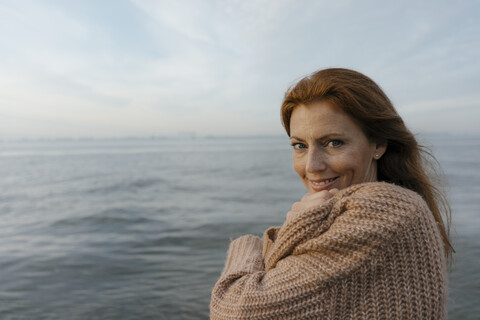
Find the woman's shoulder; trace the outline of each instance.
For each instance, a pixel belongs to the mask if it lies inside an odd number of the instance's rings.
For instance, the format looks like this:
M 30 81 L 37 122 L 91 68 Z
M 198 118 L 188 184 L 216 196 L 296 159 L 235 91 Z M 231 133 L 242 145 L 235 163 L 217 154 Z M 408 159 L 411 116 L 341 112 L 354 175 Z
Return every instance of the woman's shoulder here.
M 368 182 L 366 183 L 356 184 L 340 191 L 336 196 L 338 202 L 351 206 L 368 207 L 383 209 L 380 211 L 405 211 L 413 213 L 417 213 L 429 211 L 428 206 L 422 197 L 417 193 L 411 190 L 391 183 L 383 182 Z
M 392 200 L 405 201 L 415 201 L 424 202 L 423 198 L 419 194 L 414 191 L 395 184 L 384 182 L 366 182 L 364 183 L 356 184 L 344 189 L 339 192 L 341 197 L 347 197 L 354 196 L 358 197 L 362 196 L 366 198 L 391 198 Z

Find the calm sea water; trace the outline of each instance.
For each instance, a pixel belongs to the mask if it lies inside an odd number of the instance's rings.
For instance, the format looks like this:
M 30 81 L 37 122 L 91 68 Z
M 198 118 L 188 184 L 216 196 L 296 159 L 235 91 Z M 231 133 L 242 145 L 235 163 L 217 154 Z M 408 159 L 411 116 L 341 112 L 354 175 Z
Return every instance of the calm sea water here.
M 248 233 L 260 234 L 269 226 L 281 224 L 292 204 L 306 192 L 291 167 L 291 152 L 287 138 L 268 138 L 218 139 L 157 139 L 145 140 L 0 142 L 0 319 L 207 319 L 211 289 L 223 266 L 229 239 Z M 450 186 L 449 195 L 454 211 L 455 232 L 452 237 L 457 251 L 450 275 L 449 318 L 454 319 L 478 319 L 480 290 L 480 238 L 477 230 L 480 226 L 480 172 L 478 168 L 480 156 L 480 139 L 473 137 L 447 136 L 430 136 L 423 139 L 432 146 L 446 173 Z

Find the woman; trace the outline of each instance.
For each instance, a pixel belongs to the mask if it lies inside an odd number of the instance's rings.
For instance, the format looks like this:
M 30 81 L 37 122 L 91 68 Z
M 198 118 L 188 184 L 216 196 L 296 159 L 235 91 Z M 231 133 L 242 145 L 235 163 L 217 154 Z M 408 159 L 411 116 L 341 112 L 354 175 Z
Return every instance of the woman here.
M 210 310 L 212 319 L 446 319 L 446 263 L 452 251 L 442 213 L 449 219 L 449 207 L 443 195 L 433 184 L 426 172 L 424 153 L 384 93 L 371 79 L 355 71 L 344 69 L 325 69 L 303 79 L 286 93 L 281 110 L 283 123 L 293 147 L 293 166 L 309 193 L 291 207 L 283 226 L 267 229 L 261 239 L 252 235 L 242 236 L 231 243 L 222 275 L 213 289 Z

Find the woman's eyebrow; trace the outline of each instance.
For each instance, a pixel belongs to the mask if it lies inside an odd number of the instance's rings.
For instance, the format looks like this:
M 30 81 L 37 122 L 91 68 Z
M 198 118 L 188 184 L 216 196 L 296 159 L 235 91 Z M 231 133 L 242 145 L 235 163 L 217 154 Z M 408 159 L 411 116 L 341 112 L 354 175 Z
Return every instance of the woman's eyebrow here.
M 290 139 L 291 140 L 297 140 L 302 141 L 304 140 L 295 136 L 291 136 Z
M 327 140 L 325 139 L 331 138 L 342 137 L 346 134 L 343 133 L 336 132 L 332 133 L 329 133 L 320 137 L 315 139 L 315 140 L 320 141 Z M 296 136 L 292 136 L 291 135 L 290 140 L 295 140 L 304 141 L 304 139 L 302 139 Z

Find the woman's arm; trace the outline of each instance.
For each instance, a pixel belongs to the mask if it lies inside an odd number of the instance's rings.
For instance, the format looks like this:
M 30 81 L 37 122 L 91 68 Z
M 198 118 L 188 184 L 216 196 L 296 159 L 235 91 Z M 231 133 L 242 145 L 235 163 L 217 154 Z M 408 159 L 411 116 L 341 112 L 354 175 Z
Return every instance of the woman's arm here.
M 324 205 L 293 216 L 275 233 L 277 239 L 271 240 L 267 230 L 264 240 L 271 248 L 266 251 L 259 239 L 252 236 L 244 236 L 232 242 L 226 266 L 212 293 L 211 308 L 211 319 L 300 319 L 322 317 L 352 317 L 362 319 L 362 312 L 369 310 L 369 318 L 375 318 L 375 314 L 387 315 L 391 318 L 402 317 L 401 311 L 406 306 L 410 313 L 426 311 L 417 309 L 416 299 L 427 299 L 433 307 L 427 310 L 431 314 L 439 310 L 438 303 L 444 295 L 441 266 L 444 262 L 437 232 L 430 232 L 436 228 L 428 216 L 428 209 L 417 195 L 402 188 L 380 183 L 359 185 L 343 190 Z M 426 255 L 414 249 L 418 241 L 426 242 L 431 248 Z M 419 270 L 419 261 L 431 261 L 434 270 Z M 426 296 L 412 298 L 412 292 L 427 292 Z M 433 283 L 437 283 L 437 289 L 430 288 Z M 405 275 L 412 278 L 401 279 Z M 418 291 L 411 291 L 419 286 Z
M 224 276 L 229 279 L 227 281 L 241 277 L 247 274 L 252 274 L 256 272 L 265 270 L 262 254 L 262 240 L 256 236 L 250 235 L 245 235 L 238 238 L 231 242 L 227 255 L 226 263 L 222 273 L 222 277 Z

